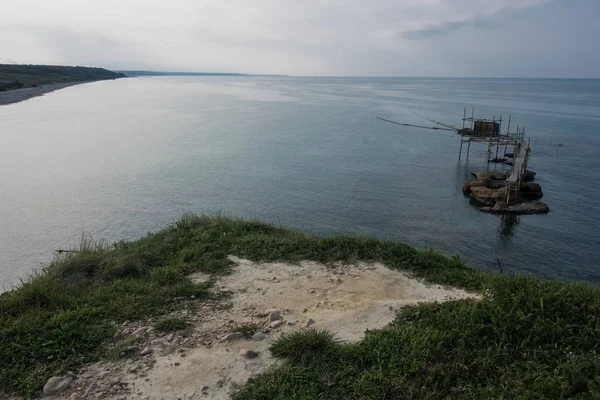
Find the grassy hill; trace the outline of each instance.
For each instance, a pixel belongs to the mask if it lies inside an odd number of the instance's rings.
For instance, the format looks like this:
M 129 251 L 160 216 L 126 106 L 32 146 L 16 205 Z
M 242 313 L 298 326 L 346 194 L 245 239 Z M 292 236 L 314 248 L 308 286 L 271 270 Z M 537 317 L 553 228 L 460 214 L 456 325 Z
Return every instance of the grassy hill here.
M 310 329 L 289 334 L 272 343 L 271 353 L 282 360 L 281 366 L 252 379 L 233 396 L 235 400 L 312 399 L 564 399 L 600 399 L 600 288 L 591 284 L 551 282 L 525 277 L 485 273 L 465 266 L 458 256 L 449 258 L 435 251 L 416 250 L 404 244 L 358 236 L 340 236 L 321 238 L 256 222 L 217 217 L 187 215 L 174 224 L 133 242 L 120 242 L 109 246 L 84 242 L 78 251 L 58 258 L 41 273 L 24 282 L 14 290 L 0 295 L 0 393 L 17 393 L 34 398 L 50 376 L 77 370 L 86 364 L 106 357 L 106 347 L 114 338 L 117 323 L 140 320 L 210 299 L 210 283 L 193 283 L 187 275 L 198 270 L 215 276 L 229 272 L 227 254 L 233 254 L 256 261 L 311 260 L 327 263 L 362 260 L 382 262 L 390 268 L 403 270 L 430 283 L 460 287 L 481 294 L 481 300 L 461 300 L 407 307 L 399 312 L 395 321 L 386 329 L 368 331 L 362 342 L 346 344 L 340 343 L 329 333 Z
M 120 78 L 126 75 L 114 72 L 101 68 L 96 68 L 76 66 L 27 65 L 18 65 L 0 64 L 0 92 L 5 91 L 23 88 L 36 87 L 49 84 L 103 80 Z

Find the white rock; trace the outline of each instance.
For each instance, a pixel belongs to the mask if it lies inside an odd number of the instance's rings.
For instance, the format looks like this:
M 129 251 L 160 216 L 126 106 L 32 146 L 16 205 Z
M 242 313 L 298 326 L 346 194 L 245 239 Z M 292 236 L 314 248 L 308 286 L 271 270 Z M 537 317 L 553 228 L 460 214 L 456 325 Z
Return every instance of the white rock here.
M 230 333 L 219 340 L 222 342 L 228 342 L 240 340 L 244 338 L 244 335 L 240 332 L 233 332 L 235 333 Z
M 239 351 L 239 354 L 244 357 L 248 359 L 252 359 L 258 357 L 259 355 L 258 353 L 251 350 L 247 349 L 244 348 Z
M 145 347 L 140 353 L 140 355 L 144 356 L 150 354 L 152 351 L 153 350 L 149 347 Z
M 73 379 L 72 377 L 64 376 L 62 377 L 53 377 L 49 379 L 46 383 L 43 388 L 43 394 L 50 396 L 58 394 L 67 388 Z
M 267 335 L 261 332 L 257 332 L 252 336 L 252 340 L 257 341 L 262 341 L 266 339 L 267 337 Z
M 270 327 L 273 329 L 276 329 L 280 327 L 284 324 L 284 321 L 280 320 L 277 320 L 270 323 Z
M 305 327 L 309 327 L 315 324 L 315 321 L 312 319 L 310 319 L 306 322 Z
M 69 400 L 82 400 L 85 398 L 82 396 L 78 393 L 74 393 L 70 396 Z

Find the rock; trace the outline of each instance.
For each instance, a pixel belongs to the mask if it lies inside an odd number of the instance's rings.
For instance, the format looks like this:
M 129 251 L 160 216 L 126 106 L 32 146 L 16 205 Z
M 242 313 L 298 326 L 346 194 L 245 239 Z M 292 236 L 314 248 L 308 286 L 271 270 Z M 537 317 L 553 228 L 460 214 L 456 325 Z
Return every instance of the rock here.
M 174 337 L 174 333 L 170 333 L 168 336 L 167 334 L 166 341 L 170 342 L 173 341 Z
M 164 343 L 162 339 L 153 339 L 150 343 L 151 345 L 155 347 L 160 346 L 164 346 Z
M 242 340 L 244 337 L 243 333 L 239 332 L 233 332 L 235 333 L 230 333 L 226 335 L 222 338 L 221 337 L 220 342 L 230 342 L 240 340 Z
M 132 336 L 137 337 L 146 332 L 146 328 L 142 327 L 135 330 L 132 334 Z
M 43 394 L 49 396 L 56 395 L 60 393 L 68 387 L 71 382 L 72 382 L 73 378 L 68 376 L 64 376 L 60 377 L 56 376 L 50 378 L 46 383 L 43 388 Z
M 254 334 L 251 339 L 255 341 L 262 341 L 266 339 L 267 339 L 268 336 L 265 334 L 261 332 L 258 332 Z
M 149 347 L 145 347 L 140 353 L 141 356 L 144 356 L 149 354 L 152 353 L 152 349 Z
M 287 325 L 292 326 L 296 325 L 296 322 L 290 321 L 289 322 L 288 320 Z
M 522 182 L 520 189 L 520 195 L 524 198 L 537 200 L 543 196 L 542 188 L 539 184 L 532 182 Z
M 472 172 L 471 174 L 477 178 L 484 179 L 505 180 L 506 178 L 506 172 L 494 171 L 482 171 L 480 172 Z
M 276 321 L 281 319 L 281 316 L 279 311 L 274 311 L 269 314 L 269 321 Z
M 471 193 L 471 189 L 475 187 L 485 187 L 487 180 L 486 178 L 475 178 L 477 179 L 472 179 L 466 182 L 462 187 L 462 189 L 463 193 L 467 194 Z
M 310 319 L 306 322 L 305 327 L 309 327 L 315 324 L 315 321 L 312 319 Z
M 82 400 L 85 398 L 82 396 L 78 393 L 74 393 L 70 396 L 69 400 Z
M 120 384 L 121 380 L 121 378 L 116 378 L 111 380 L 110 381 L 110 385 L 113 386 Z
M 523 174 L 523 181 L 528 182 L 534 180 L 537 173 L 530 170 L 525 170 L 525 172 Z
M 282 326 L 285 323 L 281 320 L 276 320 L 278 321 L 274 321 L 269 325 L 271 329 L 276 329 Z
M 260 355 L 256 352 L 248 349 L 243 348 L 245 349 L 241 349 L 239 352 L 240 355 L 247 359 L 252 359 L 257 357 Z
M 471 189 L 471 195 L 474 200 L 481 205 L 486 206 L 493 207 L 496 203 L 496 202 L 504 200 L 506 197 L 506 193 L 504 189 L 490 189 L 486 187 L 475 187 Z

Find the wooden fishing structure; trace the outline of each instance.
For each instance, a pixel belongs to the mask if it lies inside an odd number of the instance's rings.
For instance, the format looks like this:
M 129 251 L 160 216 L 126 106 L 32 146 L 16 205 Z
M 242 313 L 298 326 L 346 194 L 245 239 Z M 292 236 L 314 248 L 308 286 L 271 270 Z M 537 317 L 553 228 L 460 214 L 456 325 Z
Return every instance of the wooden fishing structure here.
M 498 120 L 495 115 L 490 119 L 475 119 L 475 111 L 473 106 L 471 116 L 467 116 L 467 109 L 464 110 L 461 127 L 427 118 L 415 113 L 418 116 L 435 124 L 435 126 L 418 125 L 399 122 L 377 117 L 379 120 L 403 126 L 442 131 L 451 131 L 460 136 L 459 160 L 461 159 L 464 145 L 467 144 L 466 157 L 469 158 L 470 148 L 472 143 L 487 145 L 487 163 L 504 163 L 511 165 L 511 169 L 507 172 L 504 184 L 505 192 L 505 204 L 510 204 L 518 200 L 527 167 L 530 151 L 530 139 L 525 140 L 525 128 L 517 125 L 516 130 L 511 132 L 511 115 L 508 119 L 508 125 L 504 134 L 502 130 L 502 114 Z M 502 158 L 499 158 L 499 150 L 503 148 Z M 495 147 L 495 158 L 491 157 Z

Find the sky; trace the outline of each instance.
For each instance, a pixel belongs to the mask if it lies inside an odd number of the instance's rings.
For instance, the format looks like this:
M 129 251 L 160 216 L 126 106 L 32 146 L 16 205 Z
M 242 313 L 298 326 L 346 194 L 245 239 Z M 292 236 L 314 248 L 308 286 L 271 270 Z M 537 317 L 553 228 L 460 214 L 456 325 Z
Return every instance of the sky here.
M 113 69 L 138 69 L 170 71 L 226 72 L 307 76 L 382 76 L 600 78 L 600 0 L 228 0 L 0 0 L 0 63 L 56 64 L 97 66 Z

